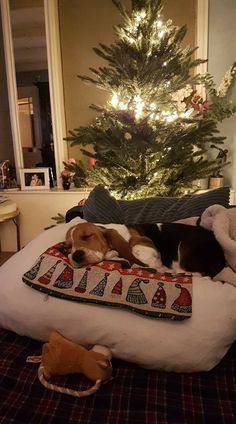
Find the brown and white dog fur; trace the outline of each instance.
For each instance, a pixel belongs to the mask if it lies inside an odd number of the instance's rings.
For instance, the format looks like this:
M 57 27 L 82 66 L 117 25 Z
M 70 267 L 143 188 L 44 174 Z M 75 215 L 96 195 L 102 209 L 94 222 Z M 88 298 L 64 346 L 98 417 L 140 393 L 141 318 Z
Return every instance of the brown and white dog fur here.
M 66 247 L 72 250 L 69 255 L 69 259 L 72 265 L 77 268 L 91 264 L 95 264 L 107 259 L 111 259 L 111 251 L 115 250 L 121 258 L 127 259 L 131 265 L 135 263 L 139 265 L 157 269 L 160 272 L 169 271 L 176 272 L 181 272 L 185 271 L 198 273 L 214 277 L 225 265 L 225 260 L 222 248 L 216 240 L 213 233 L 201 227 L 189 225 L 172 223 L 164 224 L 148 224 L 131 226 L 127 226 L 119 224 L 110 224 L 103 226 L 96 224 L 86 222 L 82 222 L 69 229 L 66 235 Z
M 145 263 L 138 260 L 133 254 L 129 244 L 127 238 L 122 235 L 115 228 L 106 228 L 103 226 L 92 224 L 94 223 L 83 222 L 71 227 L 66 234 L 65 246 L 71 250 L 68 256 L 71 263 L 75 268 L 83 267 L 89 264 L 95 264 L 107 259 L 107 260 L 112 258 L 111 251 L 116 251 L 119 257 L 126 259 L 132 264 L 136 263 L 144 267 Z M 126 235 L 130 239 L 128 231 Z

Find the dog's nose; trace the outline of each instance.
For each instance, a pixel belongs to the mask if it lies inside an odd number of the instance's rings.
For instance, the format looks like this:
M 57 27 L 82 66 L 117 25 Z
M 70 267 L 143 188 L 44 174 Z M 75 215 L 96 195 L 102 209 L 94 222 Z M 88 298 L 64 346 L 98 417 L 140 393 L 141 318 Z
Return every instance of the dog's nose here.
M 76 263 L 80 263 L 83 259 L 85 255 L 85 252 L 82 250 L 76 250 L 72 255 L 73 262 L 74 260 Z

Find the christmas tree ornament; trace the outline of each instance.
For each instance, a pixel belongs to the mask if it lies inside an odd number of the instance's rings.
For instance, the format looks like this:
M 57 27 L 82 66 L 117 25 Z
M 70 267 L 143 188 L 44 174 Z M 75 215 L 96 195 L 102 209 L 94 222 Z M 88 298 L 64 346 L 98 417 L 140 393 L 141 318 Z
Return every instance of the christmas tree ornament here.
M 125 140 L 129 141 L 130 140 L 132 139 L 132 135 L 130 133 L 126 132 L 124 135 Z
M 132 11 L 127 11 L 119 0 L 112 0 L 121 15 L 123 22 L 115 27 L 116 41 L 109 46 L 100 43 L 94 50 L 97 55 L 108 63 L 96 69 L 90 68 L 92 76 L 79 75 L 80 79 L 110 93 L 109 99 L 105 105 L 90 105 L 99 115 L 90 125 L 77 128 L 70 132 L 70 136 L 66 138 L 73 145 L 79 145 L 82 153 L 91 158 L 91 152 L 83 146 L 92 146 L 97 159 L 96 166 L 90 166 L 88 170 L 91 181 L 102 184 L 114 193 L 117 198 L 131 199 L 152 196 L 178 196 L 189 190 L 197 189 L 195 180 L 209 177 L 219 169 L 219 163 L 207 153 L 211 144 L 222 144 L 225 138 L 218 134 L 218 123 L 232 115 L 236 108 L 228 99 L 229 89 L 235 79 L 235 64 L 228 70 L 218 90 L 210 74 L 200 75 L 193 71 L 208 58 L 194 59 L 196 48 L 191 46 L 183 47 L 182 42 L 186 33 L 186 26 L 178 27 L 170 19 L 164 20 L 161 0 L 132 0 Z

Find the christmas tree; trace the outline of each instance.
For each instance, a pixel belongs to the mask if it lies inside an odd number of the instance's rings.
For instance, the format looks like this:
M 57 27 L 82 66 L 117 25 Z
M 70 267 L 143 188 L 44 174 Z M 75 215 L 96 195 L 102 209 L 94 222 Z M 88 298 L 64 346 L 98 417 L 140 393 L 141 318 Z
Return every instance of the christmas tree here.
M 96 160 L 95 166 L 90 171 L 90 178 L 94 182 L 103 184 L 119 197 L 128 198 L 136 198 L 157 195 L 180 195 L 188 188 L 194 188 L 194 181 L 216 174 L 221 165 L 219 161 L 209 158 L 207 153 L 211 146 L 222 145 L 224 137 L 218 135 L 217 124 L 235 111 L 234 105 L 228 101 L 227 96 L 235 71 L 234 64 L 229 70 L 218 90 L 209 74 L 199 75 L 194 72 L 197 66 L 205 61 L 193 58 L 196 48 L 185 47 L 181 44 L 186 33 L 186 27 L 176 27 L 170 19 L 165 22 L 162 17 L 162 0 L 133 0 L 131 13 L 127 12 L 118 0 L 112 0 L 122 16 L 123 23 L 115 27 L 117 38 L 114 44 L 108 46 L 100 43 L 99 48 L 94 48 L 95 53 L 109 63 L 99 69 L 89 68 L 95 77 L 79 76 L 82 80 L 108 92 L 111 96 L 104 106 L 90 105 L 100 113 L 91 125 L 73 130 L 67 139 L 73 145 L 87 146 L 92 145 L 93 151 L 81 148 L 82 153 Z M 206 94 L 201 96 L 203 86 Z

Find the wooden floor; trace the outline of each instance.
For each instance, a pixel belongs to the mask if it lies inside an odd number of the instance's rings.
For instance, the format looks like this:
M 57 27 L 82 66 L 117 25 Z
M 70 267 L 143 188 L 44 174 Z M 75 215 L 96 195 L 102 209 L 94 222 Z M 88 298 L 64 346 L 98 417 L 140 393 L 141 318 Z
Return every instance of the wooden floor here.
M 0 266 L 14 254 L 16 252 L 0 252 Z

